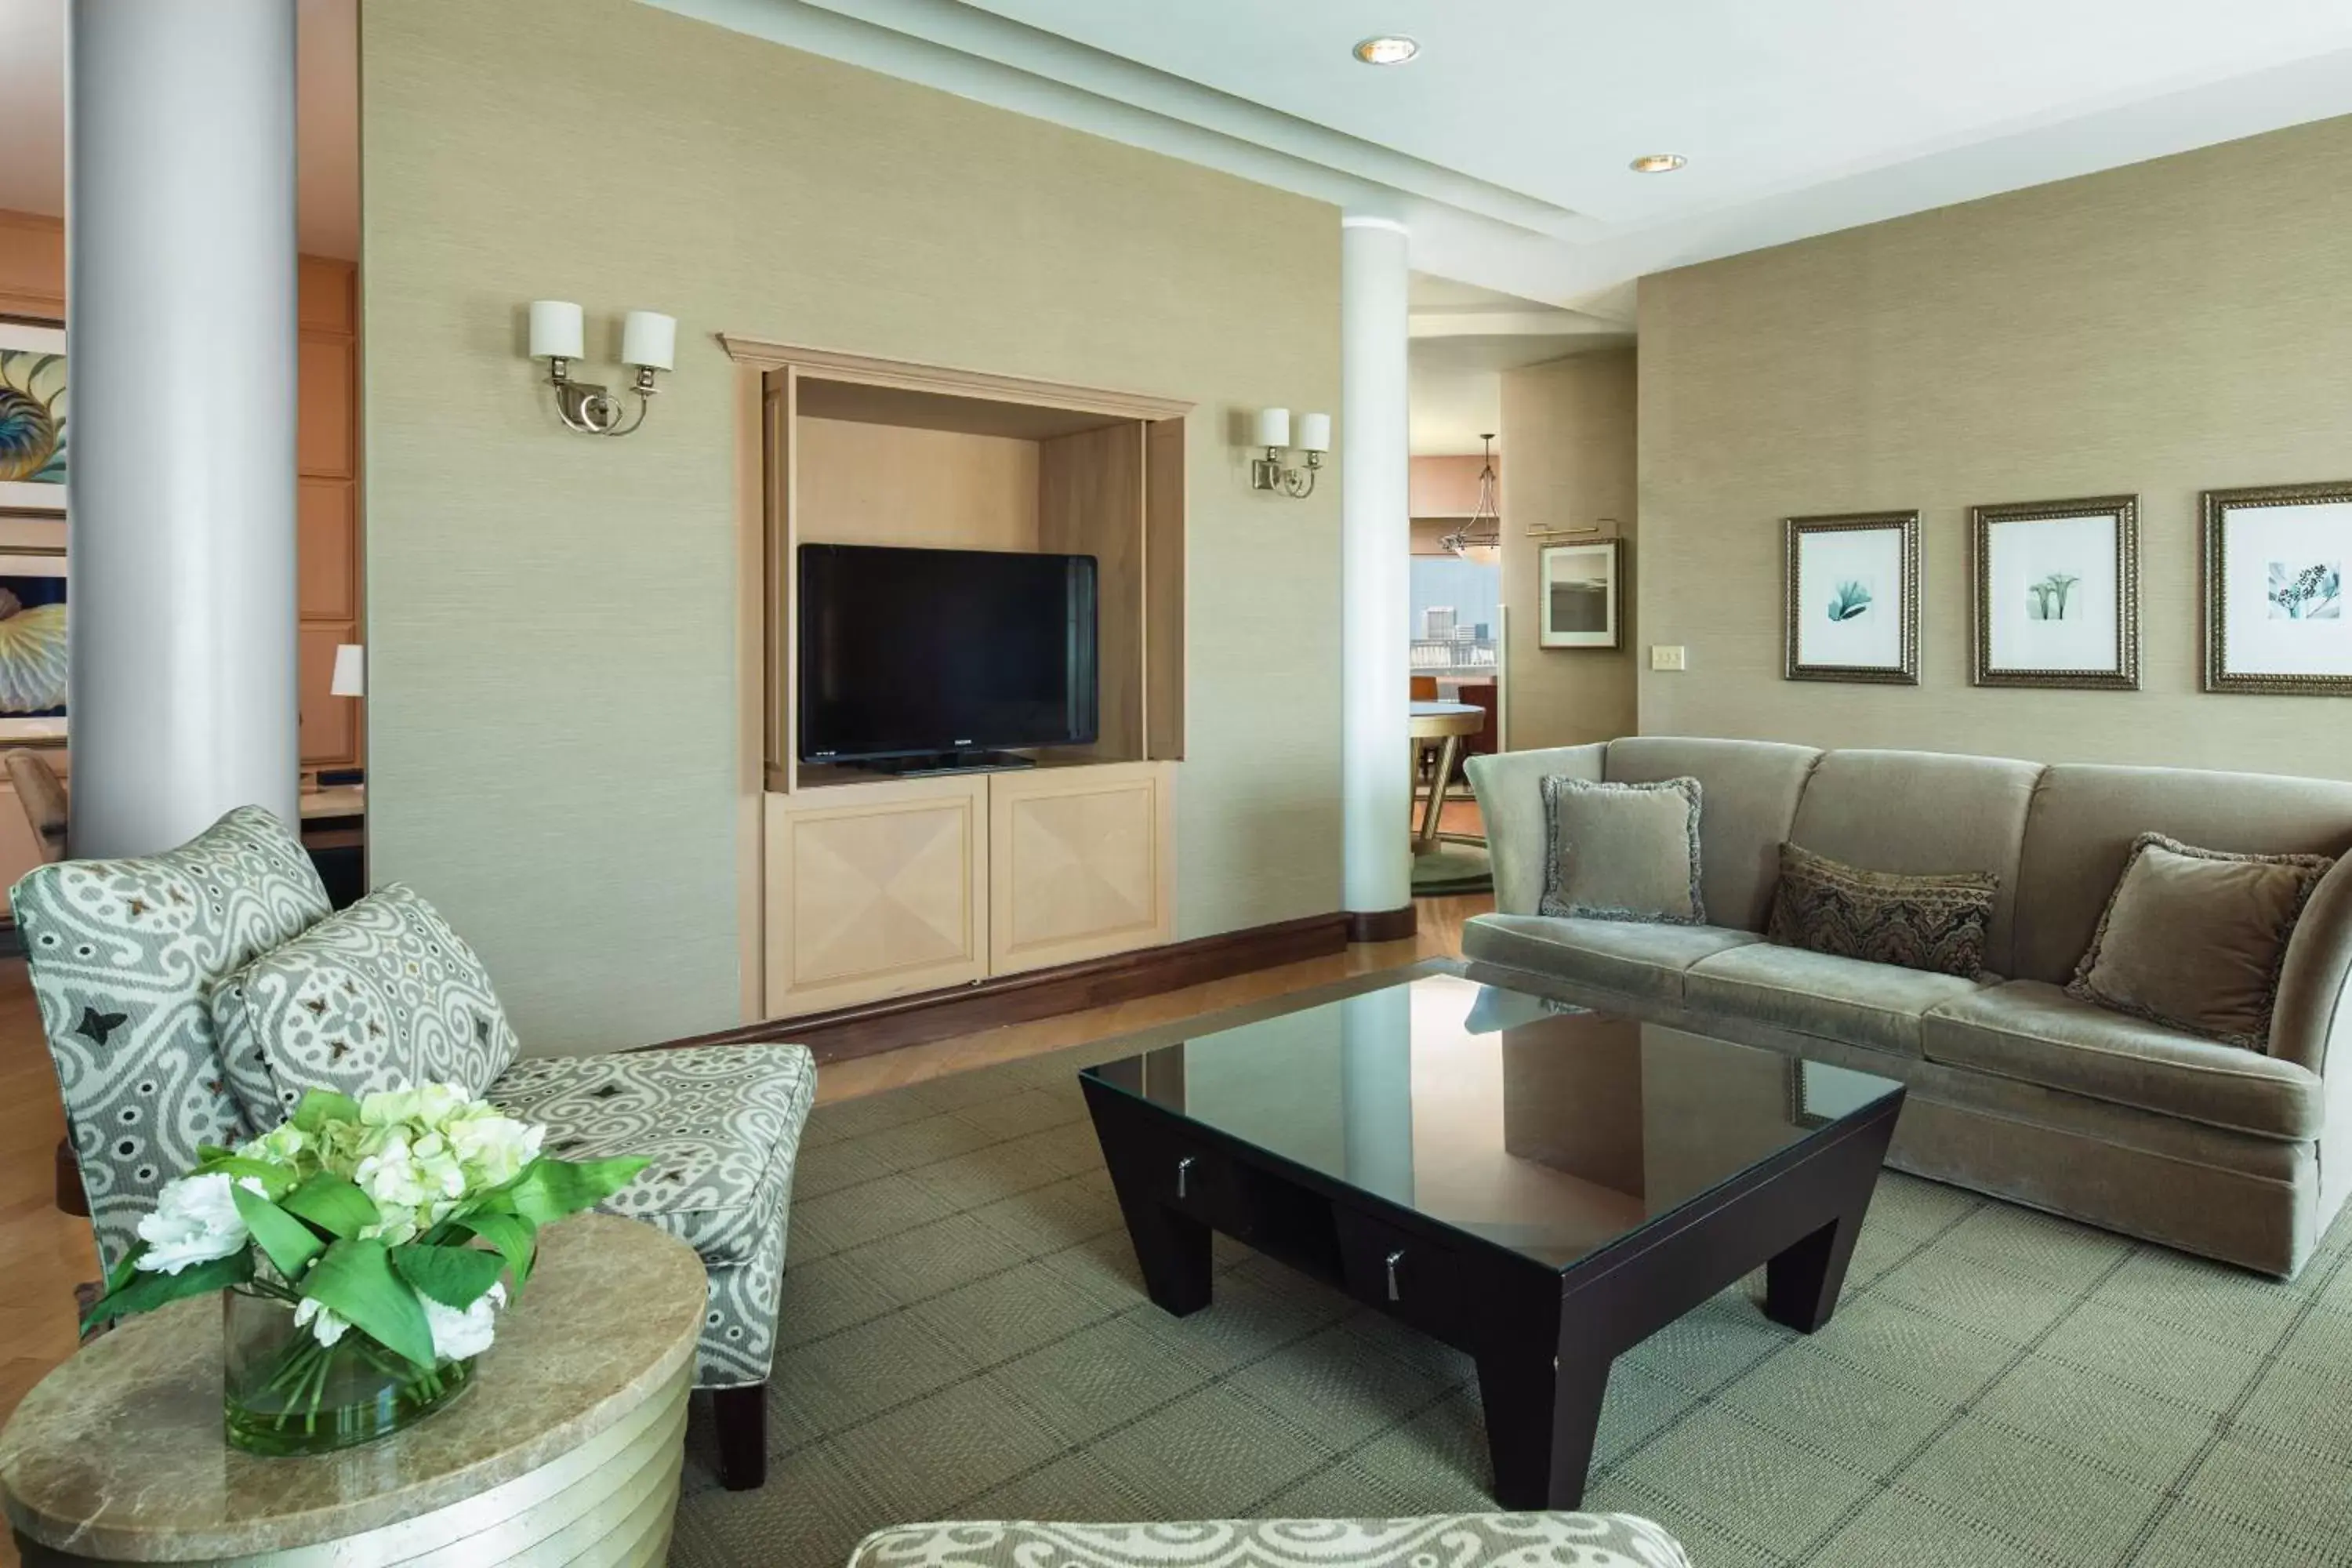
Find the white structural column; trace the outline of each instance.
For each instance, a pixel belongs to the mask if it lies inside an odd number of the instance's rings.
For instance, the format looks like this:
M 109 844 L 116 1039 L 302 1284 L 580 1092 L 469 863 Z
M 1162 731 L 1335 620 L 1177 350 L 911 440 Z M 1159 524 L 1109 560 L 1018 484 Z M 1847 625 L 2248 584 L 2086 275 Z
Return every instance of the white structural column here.
M 152 853 L 187 839 L 233 806 L 259 803 L 294 821 L 299 783 L 296 603 L 297 246 L 295 226 L 295 0 L 71 0 L 68 37 L 68 283 L 72 850 L 78 857 Z
M 1344 908 L 1353 916 L 1390 913 L 1411 908 L 1409 730 L 1408 237 L 1403 226 L 1389 218 L 1352 216 L 1343 217 L 1341 284 L 1342 408 L 1341 430 L 1343 625 Z

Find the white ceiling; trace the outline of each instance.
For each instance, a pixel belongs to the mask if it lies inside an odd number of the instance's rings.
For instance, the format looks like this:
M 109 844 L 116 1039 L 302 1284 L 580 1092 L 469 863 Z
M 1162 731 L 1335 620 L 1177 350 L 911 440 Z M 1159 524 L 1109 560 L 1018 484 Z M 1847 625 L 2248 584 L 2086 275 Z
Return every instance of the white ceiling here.
M 1411 448 L 1414 455 L 1478 453 L 1483 433 L 1500 433 L 1501 373 L 1583 351 L 1628 343 L 1633 335 L 1618 322 L 1580 312 L 1543 305 L 1462 282 L 1415 272 L 1410 281 L 1409 384 Z
M 649 0 L 671 9 L 1409 223 L 1419 269 L 1631 322 L 1632 280 L 1643 273 L 2352 110 L 2352 0 L 1654 0 L 1635 5 L 1580 0 Z M 1412 64 L 1380 70 L 1355 63 L 1349 47 L 1370 32 L 1406 32 L 1424 46 Z M 1690 166 L 1671 175 L 1636 176 L 1627 161 L 1654 150 L 1685 153 Z
M 304 253 L 355 259 L 359 235 L 359 151 L 356 0 L 299 0 L 298 47 L 298 239 Z M 0 0 L 0 208 L 60 216 L 65 207 L 65 0 Z

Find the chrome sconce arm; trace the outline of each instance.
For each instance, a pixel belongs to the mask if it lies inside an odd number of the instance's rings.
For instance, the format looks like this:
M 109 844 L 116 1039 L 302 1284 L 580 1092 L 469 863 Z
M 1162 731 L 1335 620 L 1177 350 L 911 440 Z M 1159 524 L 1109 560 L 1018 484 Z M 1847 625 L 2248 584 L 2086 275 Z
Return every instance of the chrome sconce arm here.
M 1305 499 L 1313 493 L 1323 457 L 1319 451 L 1308 450 L 1303 454 L 1303 467 L 1287 467 L 1282 460 L 1283 448 L 1268 446 L 1263 457 L 1252 459 L 1251 482 L 1255 489 L 1278 492 L 1293 499 Z
M 603 385 L 572 381 L 566 357 L 550 358 L 548 382 L 554 391 L 558 415 L 567 428 L 585 435 L 613 437 L 630 435 L 645 422 L 651 398 L 658 395 L 656 368 L 648 365 L 635 366 L 633 390 L 638 400 L 634 417 L 624 420 L 625 412 L 620 399 Z

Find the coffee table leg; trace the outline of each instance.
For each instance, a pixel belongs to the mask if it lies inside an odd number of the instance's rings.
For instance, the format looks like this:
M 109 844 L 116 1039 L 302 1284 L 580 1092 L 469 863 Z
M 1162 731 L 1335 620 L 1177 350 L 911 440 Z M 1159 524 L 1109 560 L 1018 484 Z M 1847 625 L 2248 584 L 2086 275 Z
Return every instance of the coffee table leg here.
M 1503 1508 L 1516 1511 L 1577 1509 L 1580 1503 L 1613 1358 L 1489 1353 L 1477 1358 L 1478 1377 L 1495 1478 L 1495 1496 Z
M 1808 1235 L 1769 1259 L 1768 1264 L 1765 1313 L 1774 1321 L 1809 1334 L 1827 1324 L 1835 1308 L 1867 1207 L 1853 1211 Z
M 1111 1163 L 1110 1175 L 1150 1300 L 1172 1315 L 1184 1316 L 1209 1305 L 1212 1298 L 1213 1260 L 1211 1227 L 1203 1221 L 1164 1204 L 1154 1190 L 1154 1182 L 1166 1176 L 1157 1166 L 1149 1173 L 1125 1162 Z

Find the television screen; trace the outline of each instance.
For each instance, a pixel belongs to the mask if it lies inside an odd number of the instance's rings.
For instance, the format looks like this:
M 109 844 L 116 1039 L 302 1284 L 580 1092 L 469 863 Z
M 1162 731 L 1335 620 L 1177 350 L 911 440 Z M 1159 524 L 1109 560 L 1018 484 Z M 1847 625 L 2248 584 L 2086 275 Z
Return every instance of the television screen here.
M 824 763 L 1091 742 L 1097 738 L 1097 563 L 1093 556 L 818 544 L 799 547 L 799 742 L 802 761 Z

